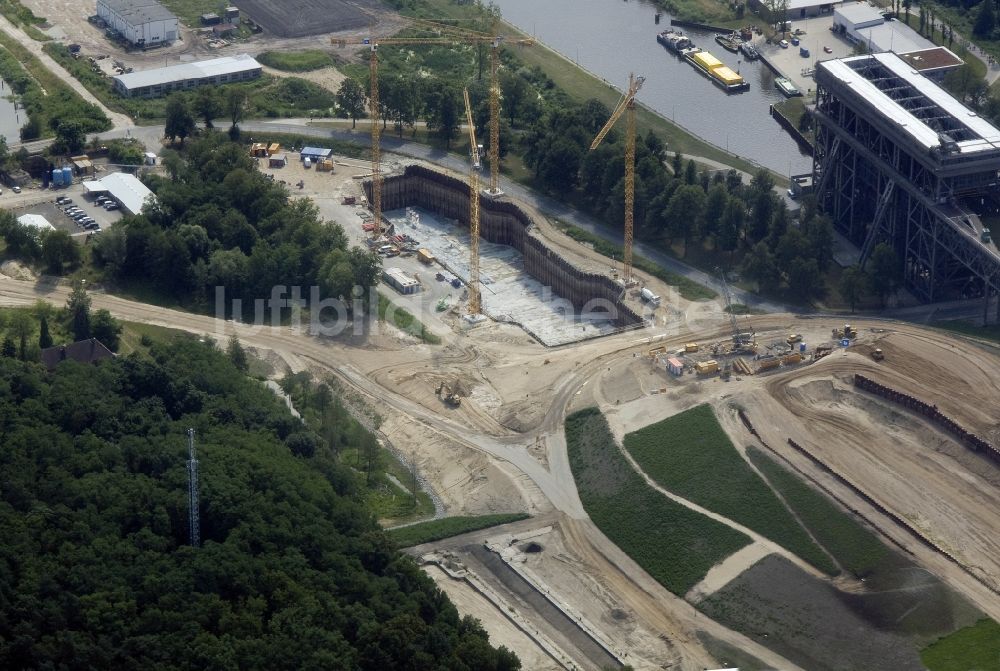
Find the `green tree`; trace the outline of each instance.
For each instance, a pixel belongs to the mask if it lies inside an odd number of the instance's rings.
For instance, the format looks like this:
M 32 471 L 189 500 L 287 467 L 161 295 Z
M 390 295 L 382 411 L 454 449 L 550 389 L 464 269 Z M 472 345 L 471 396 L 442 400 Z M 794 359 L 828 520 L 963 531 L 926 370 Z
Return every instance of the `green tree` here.
M 823 288 L 823 279 L 815 259 L 795 258 L 788 267 L 788 283 L 791 290 L 806 300 L 810 300 L 821 295 Z
M 249 369 L 249 363 L 246 351 L 235 334 L 230 337 L 227 347 L 227 356 L 236 369 L 243 373 L 247 373 Z
M 777 289 L 781 276 L 773 255 L 764 241 L 757 243 L 744 258 L 742 266 L 742 272 L 745 277 L 757 283 L 759 290 L 770 291 Z
M 91 337 L 95 338 L 115 353 L 119 349 L 120 337 L 123 327 L 106 309 L 100 309 L 95 312 L 91 321 L 90 333 Z
M 681 237 L 684 241 L 684 256 L 686 256 L 690 240 L 698 234 L 704 214 L 706 201 L 706 195 L 699 185 L 685 184 L 675 191 L 669 202 L 665 213 L 668 229 L 672 235 Z
M 193 110 L 204 122 L 205 128 L 213 128 L 213 120 L 221 115 L 223 111 L 223 106 L 218 93 L 213 86 L 203 86 L 198 88 L 194 95 L 192 105 Z
M 185 138 L 191 135 L 195 128 L 195 121 L 188 107 L 186 97 L 181 93 L 174 93 L 168 99 L 166 107 L 165 135 L 172 143 L 179 137 L 183 145 Z
M 687 185 L 693 185 L 697 183 L 698 179 L 697 165 L 693 159 L 689 159 L 687 162 L 685 167 L 684 180 Z
M 336 95 L 338 104 L 347 116 L 352 119 L 352 128 L 356 127 L 356 121 L 364 116 L 367 102 L 367 97 L 364 89 L 361 83 L 352 78 L 348 77 L 341 82 Z
M 20 360 L 27 360 L 27 347 L 28 341 L 34 332 L 35 326 L 34 321 L 28 311 L 24 310 L 17 310 L 10 316 L 8 327 L 12 336 L 16 339 L 19 344 L 19 348 L 18 352 Z
M 542 187 L 555 195 L 565 195 L 571 192 L 576 185 L 583 156 L 583 151 L 578 145 L 567 138 L 556 138 L 548 149 L 536 169 L 536 174 Z
M 7 336 L 3 341 L 2 347 L 0 347 L 0 356 L 7 358 L 14 358 L 17 352 L 15 343 L 11 337 Z
M 992 0 L 982 0 L 973 25 L 973 34 L 978 37 L 983 38 L 990 38 L 996 26 L 996 17 Z
M 872 251 L 867 267 L 870 273 L 872 285 L 876 294 L 880 298 L 880 303 L 884 308 L 888 298 L 896 293 L 901 285 L 902 279 L 902 270 L 899 258 L 891 244 L 883 242 L 876 245 Z
M 724 214 L 729 198 L 725 185 L 722 183 L 716 183 L 711 186 L 708 191 L 706 200 L 704 218 L 704 232 L 708 235 L 717 236 L 721 225 L 721 220 Z
M 450 149 L 450 143 L 457 133 L 461 123 L 461 107 L 457 90 L 452 85 L 441 85 L 431 98 L 428 123 L 429 128 L 435 132 L 439 138 L 446 142 L 446 147 Z
M 42 316 L 40 320 L 39 348 L 44 349 L 53 346 L 53 340 L 50 331 L 47 317 Z
M 80 121 L 68 120 L 60 122 L 55 128 L 56 136 L 55 143 L 53 147 L 57 152 L 62 153 L 76 154 L 83 150 L 86 140 L 86 133 Z
M 737 248 L 744 224 L 745 216 L 745 208 L 743 202 L 738 198 L 730 196 L 726 205 L 720 224 L 718 239 L 718 244 L 723 251 L 732 252 Z
M 66 304 L 66 310 L 69 320 L 69 324 L 75 341 L 80 341 L 91 337 L 91 317 L 90 312 L 92 301 L 82 282 L 78 281 L 73 284 L 73 288 Z
M 67 266 L 72 270 L 79 265 L 81 256 L 79 247 L 73 239 L 68 231 L 62 230 L 56 230 L 47 232 L 43 237 L 41 248 L 42 256 L 49 272 L 55 274 L 62 274 Z
M 856 265 L 846 268 L 841 276 L 839 284 L 839 291 L 844 300 L 849 304 L 852 314 L 855 310 L 857 303 L 861 301 L 871 288 L 871 279 L 869 274 Z

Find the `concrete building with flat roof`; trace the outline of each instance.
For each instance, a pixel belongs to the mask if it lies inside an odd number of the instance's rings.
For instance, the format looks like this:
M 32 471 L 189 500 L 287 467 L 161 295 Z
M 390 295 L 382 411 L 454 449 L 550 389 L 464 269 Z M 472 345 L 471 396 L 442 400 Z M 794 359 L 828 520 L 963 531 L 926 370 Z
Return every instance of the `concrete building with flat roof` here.
M 420 285 L 418 281 L 404 272 L 404 271 L 397 267 L 392 267 L 383 270 L 382 277 L 384 281 L 395 289 L 400 293 L 405 295 L 416 293 L 420 290 Z
M 827 0 L 788 0 L 785 10 L 785 19 L 792 21 L 799 19 L 811 18 L 825 14 L 830 14 L 840 3 Z M 763 0 L 750 0 L 751 8 L 760 13 L 764 12 L 765 17 L 768 10 L 766 4 Z
M 833 28 L 853 44 L 863 44 L 869 52 L 886 52 L 905 53 L 934 48 L 934 44 L 901 21 L 884 19 L 883 11 L 864 3 L 853 3 L 836 8 L 834 12 Z
M 939 82 L 950 72 L 964 64 L 961 58 L 944 46 L 935 47 L 909 52 L 896 52 L 900 57 L 922 75 Z
M 114 76 L 114 88 L 125 97 L 158 97 L 166 95 L 173 91 L 189 89 L 204 85 L 218 85 L 248 81 L 261 77 L 262 65 L 247 54 L 176 65 Z
M 1000 208 L 1000 130 L 893 53 L 874 54 L 820 62 L 816 68 L 817 100 L 814 112 L 816 128 L 813 181 L 818 204 L 842 234 L 861 248 L 860 265 L 864 267 L 877 243 L 890 243 L 898 254 L 907 290 L 924 301 L 984 298 L 984 317 L 988 319 L 993 299 L 1000 295 L 1000 253 L 980 217 Z
M 156 0 L 97 0 L 97 14 L 109 28 L 119 34 L 129 43 L 142 48 L 146 48 L 170 44 L 178 39 L 178 18 Z

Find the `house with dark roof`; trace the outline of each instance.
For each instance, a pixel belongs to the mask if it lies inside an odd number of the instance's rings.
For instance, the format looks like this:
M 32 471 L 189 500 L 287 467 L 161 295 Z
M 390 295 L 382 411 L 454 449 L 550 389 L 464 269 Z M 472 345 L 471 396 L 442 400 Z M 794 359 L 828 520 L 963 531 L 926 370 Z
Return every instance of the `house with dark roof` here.
M 50 372 L 62 361 L 69 359 L 82 363 L 91 364 L 101 360 L 115 357 L 117 355 L 95 338 L 63 345 L 46 348 L 41 351 L 41 361 Z

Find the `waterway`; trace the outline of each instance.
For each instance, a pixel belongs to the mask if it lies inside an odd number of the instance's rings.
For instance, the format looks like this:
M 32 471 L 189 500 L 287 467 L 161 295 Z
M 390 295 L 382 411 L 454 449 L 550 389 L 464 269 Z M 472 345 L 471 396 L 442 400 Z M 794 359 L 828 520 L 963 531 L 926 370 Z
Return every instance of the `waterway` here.
M 505 20 L 620 90 L 626 85 L 630 71 L 645 76 L 646 82 L 636 99 L 706 141 L 786 176 L 811 171 L 811 159 L 800 151 L 796 143 L 769 115 L 769 105 L 785 99 L 774 87 L 774 74 L 759 61 L 746 62 L 741 55 L 729 53 L 715 42 L 713 33 L 691 29 L 683 29 L 699 47 L 710 52 L 742 75 L 750 84 L 750 90 L 739 94 L 727 94 L 689 64 L 668 51 L 656 41 L 656 35 L 670 26 L 670 14 L 663 12 L 659 26 L 654 23 L 655 6 L 643 0 L 493 0 L 500 8 Z
M 12 91 L 6 83 L 0 80 L 0 135 L 6 138 L 8 146 L 20 141 L 20 129 L 27 119 L 27 113 L 22 109 L 18 108 L 12 100 Z

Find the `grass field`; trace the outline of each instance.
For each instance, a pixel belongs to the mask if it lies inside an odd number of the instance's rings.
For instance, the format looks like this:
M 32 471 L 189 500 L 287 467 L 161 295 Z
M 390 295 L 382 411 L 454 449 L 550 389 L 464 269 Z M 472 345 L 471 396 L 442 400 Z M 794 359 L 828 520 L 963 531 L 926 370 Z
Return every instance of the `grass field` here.
M 394 529 L 388 531 L 389 536 L 396 542 L 399 547 L 410 547 L 451 537 L 472 531 L 500 525 L 525 519 L 530 516 L 525 513 L 513 513 L 476 516 L 464 516 L 452 517 L 429 521 Z
M 570 415 L 566 420 L 566 437 L 570 462 L 581 500 L 588 514 L 604 534 L 671 592 L 682 596 L 703 578 L 712 566 L 749 543 L 750 539 L 745 535 L 675 503 L 647 485 L 620 452 L 603 415 L 594 407 Z
M 747 464 L 732 445 L 709 405 L 701 405 L 625 436 L 624 445 L 646 473 L 666 489 L 750 528 L 779 544 L 827 574 L 833 575 L 839 572 L 830 558 L 814 542 L 773 492 Z
M 860 577 L 866 577 L 879 570 L 897 562 L 894 553 L 872 533 L 822 494 L 818 492 L 756 448 L 749 448 L 748 453 L 751 460 L 775 488 L 823 546 L 840 564 L 844 569 Z
M 932 326 L 964 335 L 1000 343 L 1000 325 L 977 326 L 965 321 L 942 321 L 938 322 L 934 322 Z
M 717 296 L 716 292 L 681 275 L 668 271 L 658 264 L 639 255 L 633 255 L 633 265 L 636 269 L 651 274 L 669 285 L 676 287 L 683 298 L 690 300 L 708 300 L 713 299 Z M 558 223 L 559 228 L 576 241 L 590 244 L 594 250 L 603 255 L 613 259 L 621 260 L 623 256 L 622 246 L 610 242 L 599 236 L 572 225 Z
M 300 72 L 315 70 L 334 65 L 333 59 L 325 52 L 318 50 L 306 50 L 289 52 L 273 51 L 263 52 L 256 57 L 259 62 L 269 67 L 283 71 Z
M 429 330 L 414 316 L 403 308 L 395 305 L 384 295 L 380 292 L 378 296 L 378 315 L 380 319 L 385 320 L 387 315 L 391 310 L 392 323 L 395 327 L 416 337 L 428 344 L 436 345 L 441 343 L 441 338 Z
M 920 655 L 922 663 L 931 671 L 1000 671 L 1000 624 L 990 619 L 983 619 L 973 626 L 961 629 L 933 643 L 922 650 Z

